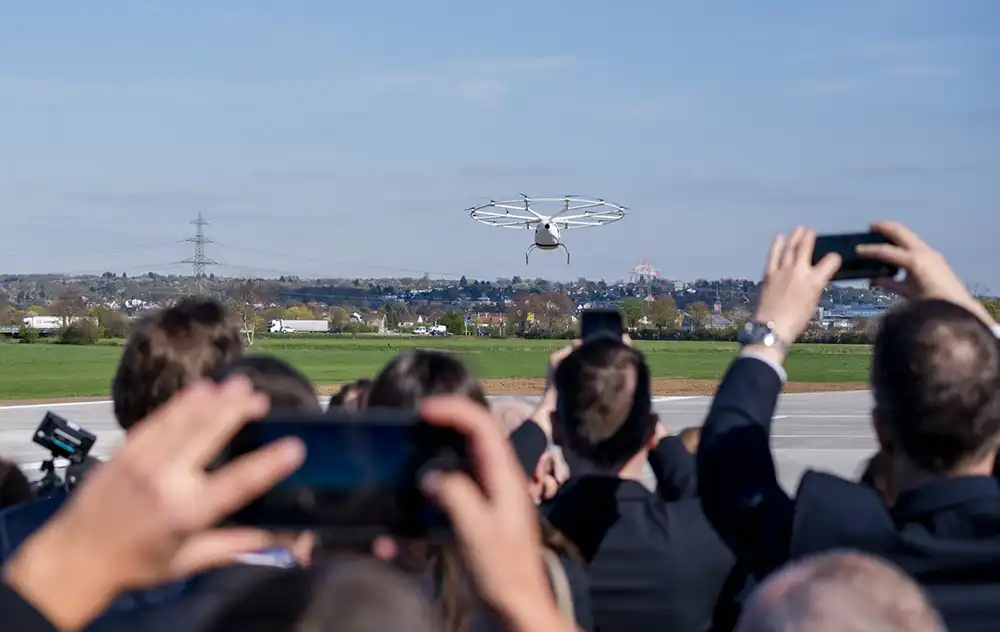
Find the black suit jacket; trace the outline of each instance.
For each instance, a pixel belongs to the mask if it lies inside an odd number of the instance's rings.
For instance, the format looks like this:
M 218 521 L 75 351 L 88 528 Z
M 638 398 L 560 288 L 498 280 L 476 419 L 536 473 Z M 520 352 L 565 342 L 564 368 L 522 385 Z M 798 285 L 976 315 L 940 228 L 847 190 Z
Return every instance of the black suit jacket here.
M 769 442 L 771 421 L 782 384 L 774 368 L 751 356 L 734 361 L 721 385 L 702 431 L 697 461 L 699 489 L 705 511 L 717 531 L 759 578 L 791 559 L 837 548 L 857 550 L 893 561 L 923 584 L 952 632 L 994 632 L 1000 628 L 1000 485 L 991 477 L 958 478 L 939 482 L 900 495 L 891 511 L 872 488 L 817 471 L 804 474 L 794 500 L 778 484 Z
M 694 495 L 694 463 L 675 436 L 662 441 L 651 461 L 658 476 L 658 493 L 649 492 L 640 482 L 599 475 L 582 476 L 570 480 L 553 500 L 542 507 L 551 523 L 579 548 L 588 564 L 595 631 L 610 632 L 619 630 L 633 632 L 670 630 L 676 632 L 701 632 L 730 629 L 736 621 L 735 596 L 745 584 L 745 574 L 735 567 L 735 557 L 705 519 L 698 499 Z
M 30 604 L 21 597 L 15 590 L 5 583 L 0 583 L 0 627 L 5 630 L 21 632 L 58 632 L 57 628 Z

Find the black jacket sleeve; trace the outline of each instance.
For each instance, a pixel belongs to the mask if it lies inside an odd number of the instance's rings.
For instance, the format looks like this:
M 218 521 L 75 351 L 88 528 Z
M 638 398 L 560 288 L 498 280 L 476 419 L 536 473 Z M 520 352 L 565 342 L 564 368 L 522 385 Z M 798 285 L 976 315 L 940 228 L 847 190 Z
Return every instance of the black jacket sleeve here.
M 676 436 L 668 436 L 661 440 L 657 445 L 655 449 L 650 452 L 648 460 L 657 482 L 657 491 L 663 500 L 670 502 L 686 498 L 692 498 L 698 495 L 695 457 L 687 451 L 680 439 Z
M 794 502 L 780 487 L 769 443 L 771 421 L 782 386 L 781 380 L 774 369 L 761 360 L 745 356 L 736 360 L 730 367 L 718 390 L 703 428 L 696 460 L 699 492 L 705 513 L 717 532 L 755 576 L 762 577 L 784 563 L 788 555 L 794 517 Z
M 11 587 L 4 583 L 0 583 L 0 629 L 21 632 L 59 632 L 57 628 L 30 604 L 26 601 Z

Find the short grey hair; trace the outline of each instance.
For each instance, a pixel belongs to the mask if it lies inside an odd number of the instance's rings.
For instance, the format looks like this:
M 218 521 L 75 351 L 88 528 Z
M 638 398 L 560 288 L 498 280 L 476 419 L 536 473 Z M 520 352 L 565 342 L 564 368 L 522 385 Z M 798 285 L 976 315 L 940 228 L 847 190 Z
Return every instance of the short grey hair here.
M 801 560 L 787 566 L 765 580 L 749 599 L 735 632 L 947 632 L 940 616 L 916 582 L 896 567 L 874 557 L 854 552 L 839 551 L 826 553 Z

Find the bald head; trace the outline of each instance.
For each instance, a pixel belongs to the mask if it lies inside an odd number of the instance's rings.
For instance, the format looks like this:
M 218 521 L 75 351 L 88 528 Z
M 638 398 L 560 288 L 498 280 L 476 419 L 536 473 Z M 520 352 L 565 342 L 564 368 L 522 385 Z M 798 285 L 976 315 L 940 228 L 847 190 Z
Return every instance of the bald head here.
M 939 616 L 917 584 L 896 568 L 875 558 L 853 553 L 827 553 L 789 565 L 766 580 L 753 594 L 745 607 L 736 632 L 947 632 Z

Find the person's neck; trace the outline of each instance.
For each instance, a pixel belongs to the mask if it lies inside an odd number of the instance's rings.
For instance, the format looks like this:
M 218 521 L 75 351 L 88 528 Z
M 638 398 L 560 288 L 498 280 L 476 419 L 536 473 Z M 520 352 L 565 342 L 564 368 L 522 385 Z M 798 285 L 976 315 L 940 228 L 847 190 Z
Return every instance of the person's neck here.
M 964 464 L 950 471 L 942 473 L 933 473 L 922 469 L 908 460 L 904 460 L 896 465 L 895 471 L 898 491 L 901 492 L 914 490 L 936 482 L 960 478 L 975 477 L 987 477 L 992 476 L 995 461 L 994 457 L 990 456 L 977 462 Z

